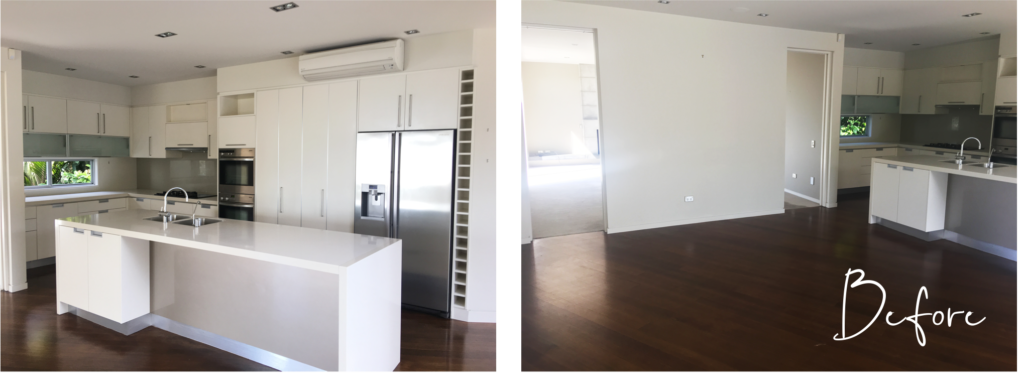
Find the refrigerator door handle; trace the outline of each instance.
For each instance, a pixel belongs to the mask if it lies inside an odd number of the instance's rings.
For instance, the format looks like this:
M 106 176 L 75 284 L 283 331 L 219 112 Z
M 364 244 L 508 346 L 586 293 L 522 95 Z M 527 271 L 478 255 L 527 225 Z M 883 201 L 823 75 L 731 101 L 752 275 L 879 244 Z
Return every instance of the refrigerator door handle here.
M 402 125 L 401 121 L 402 107 L 402 96 L 398 94 L 398 98 L 397 115 L 396 114 L 397 121 L 396 128 L 401 129 Z
M 413 95 L 409 93 L 407 107 L 408 108 L 407 119 L 407 124 L 408 128 L 412 128 L 412 115 L 413 99 Z
M 394 180 L 392 193 L 393 193 L 394 204 L 392 221 L 394 233 L 392 237 L 397 238 L 399 237 L 400 229 L 399 219 L 400 215 L 400 207 L 401 189 L 400 185 L 401 179 L 401 160 L 402 138 L 402 133 L 398 132 L 397 135 L 397 140 L 395 149 L 394 170 Z

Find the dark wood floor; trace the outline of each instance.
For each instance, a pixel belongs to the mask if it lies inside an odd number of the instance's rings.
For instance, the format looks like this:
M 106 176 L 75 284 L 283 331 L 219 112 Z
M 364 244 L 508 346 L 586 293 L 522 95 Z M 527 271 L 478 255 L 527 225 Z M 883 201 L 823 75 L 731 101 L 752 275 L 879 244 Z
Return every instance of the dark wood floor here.
M 787 210 L 785 214 L 612 234 L 591 233 L 542 239 L 523 247 L 523 324 L 522 368 L 530 370 L 1016 370 L 1016 262 L 945 241 L 924 242 L 880 226 L 867 224 L 867 194 L 840 198 L 839 208 L 808 208 Z M 883 312 L 867 331 L 847 341 L 832 340 L 840 332 L 845 274 L 850 269 L 864 269 L 867 278 L 882 284 L 887 294 Z M 951 327 L 933 325 L 929 316 L 920 318 L 927 346 L 918 345 L 913 324 L 886 325 L 885 314 L 893 310 L 893 321 L 914 314 L 916 297 L 921 286 L 927 287 L 929 299 L 921 301 L 921 312 L 973 311 L 971 322 L 987 318 L 977 326 L 967 326 L 959 314 Z M 874 286 L 866 285 L 848 290 L 847 334 L 854 334 L 870 321 L 880 305 L 881 293 Z
M 47 371 L 52 370 L 77 371 L 269 371 L 273 369 L 238 356 L 150 326 L 128 337 L 70 314 L 57 316 L 55 312 L 55 270 L 53 265 L 29 270 L 29 289 L 15 293 L 0 293 L 0 371 Z M 467 323 L 414 312 L 402 311 L 402 328 L 401 359 L 398 371 L 429 370 L 433 371 L 462 370 L 494 371 L 496 367 L 496 330 L 494 324 Z

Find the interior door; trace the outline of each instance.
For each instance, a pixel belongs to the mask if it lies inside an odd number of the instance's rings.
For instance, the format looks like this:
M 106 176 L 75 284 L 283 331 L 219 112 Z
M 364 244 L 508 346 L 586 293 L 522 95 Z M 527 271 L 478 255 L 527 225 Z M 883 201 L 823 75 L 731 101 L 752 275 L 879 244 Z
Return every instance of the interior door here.
M 403 240 L 403 250 L 402 303 L 445 312 L 449 311 L 450 284 L 451 244 L 454 162 L 454 130 L 434 131 L 408 131 L 399 133 L 399 168 L 396 174 L 397 192 L 395 227 L 396 237 Z
M 256 144 L 261 145 L 257 150 L 257 157 L 255 161 L 255 222 L 278 223 L 279 201 L 280 192 L 278 180 L 278 156 L 279 90 L 268 90 L 256 92 Z M 222 208 L 221 213 L 223 217 L 226 209 Z
M 73 134 L 102 135 L 102 128 L 100 108 L 100 104 L 92 102 L 72 100 L 67 100 L 67 133 Z
M 432 71 L 408 74 L 406 80 L 406 107 L 405 130 L 421 130 L 450 129 L 457 128 L 457 112 L 459 92 L 458 69 L 443 69 Z
M 359 131 L 390 131 L 401 130 L 405 128 L 403 120 L 406 79 L 404 74 L 380 77 L 359 80 L 358 103 L 358 109 Z
M 326 229 L 328 150 L 329 100 L 329 85 L 322 84 L 303 88 L 302 120 L 301 193 L 302 211 L 301 226 L 319 229 Z
M 294 226 L 301 226 L 302 210 L 304 206 L 301 199 L 302 163 L 302 143 L 303 87 L 298 87 L 280 90 L 279 101 L 279 109 L 280 115 L 279 132 L 278 189 L 280 198 L 280 210 L 278 218 L 278 224 Z M 305 205 L 305 207 L 316 207 L 316 205 Z
M 356 160 L 354 219 L 354 233 L 385 237 L 390 237 L 392 190 L 392 179 L 394 155 L 394 140 L 397 134 L 388 132 L 357 133 Z

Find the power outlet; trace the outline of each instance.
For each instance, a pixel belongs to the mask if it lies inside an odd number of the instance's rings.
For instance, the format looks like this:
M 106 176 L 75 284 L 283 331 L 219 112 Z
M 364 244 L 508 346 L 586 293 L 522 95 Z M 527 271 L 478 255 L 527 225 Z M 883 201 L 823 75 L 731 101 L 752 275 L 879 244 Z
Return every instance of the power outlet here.
M 798 176 L 796 173 L 793 173 L 792 176 L 792 178 L 796 179 Z
M 685 202 L 692 202 L 694 201 L 694 197 L 692 196 L 686 196 L 684 199 Z
M 810 184 L 813 185 L 814 185 L 814 177 L 810 177 Z

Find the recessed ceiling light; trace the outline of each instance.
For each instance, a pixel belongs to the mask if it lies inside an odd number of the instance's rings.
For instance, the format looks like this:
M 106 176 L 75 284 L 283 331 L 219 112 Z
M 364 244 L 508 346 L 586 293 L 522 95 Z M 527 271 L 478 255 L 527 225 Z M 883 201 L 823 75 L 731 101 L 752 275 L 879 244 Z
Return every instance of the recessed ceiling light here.
M 918 46 L 921 44 L 917 43 L 913 43 L 912 46 Z
M 863 44 L 868 45 L 874 44 L 871 42 L 866 42 Z
M 663 4 L 669 4 L 670 2 L 671 1 L 663 0 L 659 0 L 658 3 Z
M 415 29 L 411 30 L 409 30 L 405 31 L 405 34 L 410 35 L 419 33 L 419 30 Z
M 766 13 L 760 13 L 758 14 L 757 15 L 757 16 L 762 17 L 767 17 L 770 15 Z
M 77 69 L 73 68 L 65 68 L 65 70 L 70 71 L 74 71 Z
M 293 52 L 291 51 L 285 51 L 281 52 L 281 54 L 290 55 L 288 54 L 293 54 Z
M 194 67 L 199 68 L 205 68 L 205 66 L 203 65 L 197 65 Z
M 176 33 L 170 32 L 166 32 L 164 33 L 156 34 L 157 37 L 165 38 L 177 35 Z
M 988 35 L 991 33 L 989 32 L 981 32 L 980 35 Z
M 139 78 L 139 76 L 133 75 L 128 76 L 131 78 Z
M 975 13 L 971 13 L 962 15 L 962 17 L 972 17 L 982 15 L 981 13 L 973 12 Z
M 276 6 L 270 8 L 276 12 L 279 12 L 296 8 L 299 6 L 293 2 L 289 2 L 291 3 L 288 3 Z

